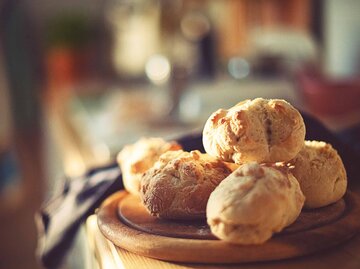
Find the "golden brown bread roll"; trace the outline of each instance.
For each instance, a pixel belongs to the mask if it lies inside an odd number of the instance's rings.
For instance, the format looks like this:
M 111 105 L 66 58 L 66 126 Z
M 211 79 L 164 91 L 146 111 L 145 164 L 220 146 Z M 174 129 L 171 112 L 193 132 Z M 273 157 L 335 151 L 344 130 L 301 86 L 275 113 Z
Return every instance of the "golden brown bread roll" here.
M 160 155 L 168 151 L 177 150 L 181 149 L 181 146 L 175 142 L 168 142 L 160 138 L 142 138 L 135 143 L 130 145 L 126 145 L 118 155 L 117 160 L 122 171 L 122 176 L 125 189 L 129 192 L 135 195 L 139 195 L 140 185 L 140 180 L 143 173 L 153 166 L 154 163 L 159 159 Z
M 304 142 L 305 134 L 305 126 L 301 115 L 295 108 L 285 101 L 276 99 L 270 100 L 259 98 L 252 100 L 247 100 L 239 103 L 228 110 L 220 109 L 212 114 L 206 123 L 203 132 L 203 142 L 205 150 L 208 154 L 228 162 L 243 163 L 254 161 L 261 163 L 264 162 L 275 162 L 288 161 L 295 157 L 302 147 Z
M 237 165 L 233 164 L 228 164 L 202 153 L 195 151 L 187 152 L 181 150 L 177 151 L 170 151 L 163 154 L 155 165 L 144 174 L 141 180 L 141 189 L 140 196 L 142 201 L 149 213 L 157 217 L 175 219 L 191 219 L 204 218 L 207 201 L 210 194 L 221 181 L 232 172 Z
M 298 155 L 289 163 L 294 166 L 291 171 L 298 181 L 303 192 L 306 198 L 305 207 L 314 208 L 325 206 L 335 202 L 342 198 L 346 191 L 347 185 L 347 178 L 345 169 L 341 159 L 336 150 L 331 145 L 324 142 L 314 141 L 305 141 L 305 145 Z
M 213 234 L 221 239 L 231 243 L 242 244 L 259 244 L 263 243 L 271 237 L 273 233 L 279 232 L 284 228 L 294 222 L 300 213 L 304 202 L 304 196 L 301 191 L 297 180 L 289 173 L 279 169 L 258 164 L 253 162 L 242 165 L 229 176 L 221 182 L 217 188 L 212 193 L 209 198 L 206 211 L 207 217 L 207 221 Z

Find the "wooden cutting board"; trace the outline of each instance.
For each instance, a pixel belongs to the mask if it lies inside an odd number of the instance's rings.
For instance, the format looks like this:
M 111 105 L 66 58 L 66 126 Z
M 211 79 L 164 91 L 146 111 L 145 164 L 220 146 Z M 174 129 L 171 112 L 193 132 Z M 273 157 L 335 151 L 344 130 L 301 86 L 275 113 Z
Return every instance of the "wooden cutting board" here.
M 106 199 L 97 212 L 99 228 L 104 235 L 117 246 L 140 255 L 163 260 L 181 262 L 204 263 L 235 263 L 278 260 L 306 255 L 335 246 L 351 238 L 360 228 L 360 205 L 359 198 L 349 191 L 342 200 L 330 206 L 313 210 L 303 210 L 298 219 L 295 223 L 263 244 L 245 246 L 229 244 L 215 238 L 211 233 L 205 221 L 181 222 L 177 221 L 161 220 L 149 215 L 138 199 L 124 191 L 120 191 Z

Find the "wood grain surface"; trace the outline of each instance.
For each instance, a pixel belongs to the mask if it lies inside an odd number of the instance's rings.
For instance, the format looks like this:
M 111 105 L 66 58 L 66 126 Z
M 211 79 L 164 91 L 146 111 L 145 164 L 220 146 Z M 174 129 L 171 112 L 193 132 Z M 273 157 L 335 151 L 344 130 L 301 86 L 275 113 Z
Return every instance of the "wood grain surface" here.
M 207 263 L 222 264 L 281 260 L 306 255 L 335 246 L 351 238 L 360 229 L 360 213 L 359 198 L 354 194 L 348 192 L 344 199 L 345 210 L 333 219 L 307 228 L 282 234 L 274 237 L 267 242 L 261 245 L 242 246 L 229 244 L 219 240 L 178 238 L 153 234 L 136 229 L 125 224 L 118 216 L 118 208 L 128 195 L 127 193 L 122 191 L 115 194 L 107 199 L 100 208 L 97 213 L 99 227 L 104 236 L 116 245 L 129 251 L 137 254 L 158 259 L 177 262 Z M 322 215 L 321 212 L 316 212 L 317 216 Z
M 206 219 L 200 220 L 187 220 L 181 221 L 177 220 L 161 219 L 150 215 L 140 201 L 139 197 L 132 195 L 126 195 L 118 205 L 118 216 L 121 222 L 134 229 L 148 233 L 178 238 L 201 239 L 216 240 L 217 238 L 211 233 L 210 228 L 206 223 Z M 292 233 L 295 233 L 322 226 L 335 221 L 341 217 L 345 213 L 346 205 L 344 199 L 340 199 L 337 203 L 321 208 L 309 210 L 304 209 L 296 221 L 296 222 L 291 225 L 275 236 L 280 236 Z

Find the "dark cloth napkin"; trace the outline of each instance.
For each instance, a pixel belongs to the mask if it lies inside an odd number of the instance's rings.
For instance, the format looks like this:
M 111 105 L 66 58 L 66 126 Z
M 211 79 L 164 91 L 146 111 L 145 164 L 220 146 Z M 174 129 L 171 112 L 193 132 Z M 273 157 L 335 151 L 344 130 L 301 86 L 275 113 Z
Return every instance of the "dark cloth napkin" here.
M 39 236 L 38 247 L 38 255 L 44 267 L 49 268 L 57 268 L 62 262 L 67 252 L 70 248 L 80 225 L 89 215 L 93 214 L 102 201 L 111 194 L 123 188 L 121 172 L 115 161 L 113 164 L 103 167 L 99 167 L 91 170 L 81 177 L 73 178 L 65 178 L 63 183 L 55 192 L 54 197 L 43 205 L 36 216 Z M 359 158 L 351 148 L 344 144 L 332 133 L 324 127 L 321 123 L 307 115 L 303 114 L 306 127 L 306 140 L 321 140 L 332 144 L 335 149 L 337 149 L 344 162 L 350 180 L 359 176 L 359 168 L 355 165 L 351 165 Z M 186 151 L 197 149 L 204 152 L 201 134 L 191 134 L 180 138 L 176 140 L 183 146 Z

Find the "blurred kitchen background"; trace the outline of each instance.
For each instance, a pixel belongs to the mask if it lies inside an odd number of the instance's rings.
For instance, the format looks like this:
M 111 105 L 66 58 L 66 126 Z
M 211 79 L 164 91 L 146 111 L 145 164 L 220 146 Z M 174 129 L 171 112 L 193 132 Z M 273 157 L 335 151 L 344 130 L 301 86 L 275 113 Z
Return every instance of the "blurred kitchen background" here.
M 342 139 L 360 152 L 360 1 L 354 0 L 103 0 L 1 0 L 0 6 L 0 268 L 40 268 L 34 256 L 37 238 L 34 221 L 34 213 L 51 194 L 63 175 L 74 176 L 82 174 L 87 168 L 111 162 L 124 144 L 134 142 L 142 136 L 159 136 L 170 138 L 201 130 L 205 121 L 212 112 L 221 107 L 227 108 L 246 98 L 282 98 L 319 119 Z M 83 268 L 79 253 L 76 259 L 70 259 L 63 268 Z

